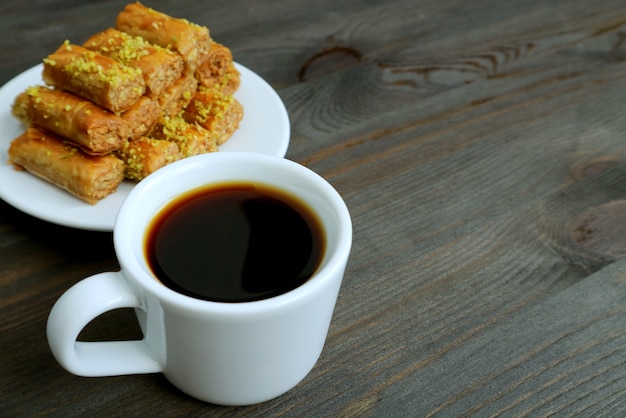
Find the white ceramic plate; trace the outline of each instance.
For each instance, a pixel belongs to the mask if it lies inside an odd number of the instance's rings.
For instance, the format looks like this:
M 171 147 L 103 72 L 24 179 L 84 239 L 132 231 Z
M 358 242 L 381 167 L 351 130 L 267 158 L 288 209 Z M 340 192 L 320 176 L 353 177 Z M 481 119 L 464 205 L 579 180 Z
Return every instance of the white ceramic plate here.
M 135 184 L 127 181 L 122 183 L 116 192 L 106 197 L 95 205 L 90 205 L 25 171 L 17 171 L 8 162 L 7 151 L 12 140 L 23 132 L 25 128 L 11 115 L 11 107 L 16 96 L 29 86 L 43 83 L 41 77 L 42 65 L 38 65 L 20 74 L 5 84 L 0 90 L 0 198 L 21 211 L 50 222 L 80 229 L 103 231 L 112 231 L 117 213 L 124 199 Z M 286 108 L 278 95 L 267 82 L 246 67 L 236 64 L 241 74 L 241 85 L 235 96 L 244 106 L 244 115 L 239 128 L 229 140 L 220 147 L 220 152 L 235 152 L 239 151 L 256 152 L 281 157 L 285 156 L 289 144 L 290 126 Z

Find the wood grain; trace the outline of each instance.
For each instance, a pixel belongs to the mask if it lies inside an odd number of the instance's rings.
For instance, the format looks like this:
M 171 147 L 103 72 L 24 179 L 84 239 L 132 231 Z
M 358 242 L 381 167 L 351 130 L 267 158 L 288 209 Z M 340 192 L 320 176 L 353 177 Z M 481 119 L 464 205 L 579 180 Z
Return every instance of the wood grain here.
M 364 1 L 205 2 L 188 0 L 146 2 L 154 8 L 209 26 L 213 38 L 231 47 L 236 60 L 264 77 L 278 91 L 290 115 L 292 138 L 287 157 L 316 170 L 336 187 L 348 204 L 354 223 L 353 249 L 324 352 L 310 375 L 292 391 L 270 402 L 243 408 L 211 406 L 185 396 L 158 374 L 89 379 L 68 374 L 52 359 L 45 336 L 45 323 L 52 304 L 70 286 L 89 274 L 118 269 L 110 234 L 71 230 L 32 218 L 0 201 L 0 396 L 5 416 L 373 416 L 624 416 L 626 412 L 626 202 L 626 4 L 621 0 L 581 1 Z M 10 0 L 0 4 L 0 84 L 36 63 L 65 39 L 80 41 L 109 25 L 126 2 L 107 0 L 82 4 L 64 0 L 29 3 Z M 87 327 L 80 338 L 88 340 L 139 338 L 137 325 L 130 310 L 110 313 Z

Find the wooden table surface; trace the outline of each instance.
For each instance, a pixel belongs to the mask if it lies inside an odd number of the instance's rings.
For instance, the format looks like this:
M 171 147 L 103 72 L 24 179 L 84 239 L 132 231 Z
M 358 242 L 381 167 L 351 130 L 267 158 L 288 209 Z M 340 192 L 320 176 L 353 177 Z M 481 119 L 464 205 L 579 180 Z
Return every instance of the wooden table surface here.
M 276 399 L 250 407 L 223 407 L 202 403 L 179 392 L 159 374 L 97 378 L 76 377 L 63 370 L 51 356 L 45 335 L 46 318 L 55 300 L 74 283 L 94 273 L 118 269 L 110 233 L 76 230 L 35 219 L 0 200 L 0 402 L 3 416 L 338 416 L 380 417 L 389 416 L 626 416 L 626 2 L 622 0 L 532 0 L 300 1 L 153 1 L 146 5 L 209 27 L 214 39 L 230 47 L 236 59 L 273 85 L 289 112 L 292 135 L 287 157 L 314 169 L 338 189 L 352 213 L 354 232 L 353 248 L 324 351 L 313 371 L 295 389 Z M 79 42 L 111 25 L 126 2 L 109 0 L 94 2 L 4 0 L 0 5 L 0 85 L 39 62 L 66 39 Z M 138 327 L 130 310 L 119 310 L 97 319 L 84 330 L 81 339 L 137 339 Z

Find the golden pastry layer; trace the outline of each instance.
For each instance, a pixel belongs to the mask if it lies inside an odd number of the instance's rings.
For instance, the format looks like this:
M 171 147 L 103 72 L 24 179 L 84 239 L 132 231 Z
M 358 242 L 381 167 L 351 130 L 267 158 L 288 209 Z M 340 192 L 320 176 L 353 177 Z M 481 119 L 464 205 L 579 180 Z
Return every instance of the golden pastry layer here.
M 116 154 L 124 163 L 124 176 L 128 179 L 139 181 L 146 177 L 157 170 L 183 157 L 177 145 L 173 142 L 147 137 L 141 137 L 139 139 L 127 142 Z
M 29 128 L 25 133 L 21 135 L 12 142 L 9 149 L 9 161 L 17 167 L 25 170 L 65 190 L 88 203 L 93 204 L 115 191 L 124 178 L 124 163 L 112 154 L 94 156 L 86 154 L 57 135 L 35 128 Z
M 184 64 L 183 58 L 174 51 L 152 44 L 141 37 L 131 35 L 113 28 L 109 28 L 91 37 L 82 45 L 85 47 L 123 64 L 140 70 L 145 82 L 148 96 L 157 97 L 176 82 L 182 75 Z
M 191 72 L 195 71 L 198 67 L 208 56 L 211 45 L 209 30 L 205 27 L 190 22 L 184 19 L 175 18 L 147 7 L 138 2 L 132 4 L 128 4 L 118 16 L 116 22 L 117 29 L 135 36 L 139 36 L 156 45 L 176 51 L 184 58 L 187 69 Z
M 89 101 L 78 96 L 64 91 L 41 86 L 34 86 L 28 88 L 16 98 L 13 107 L 13 114 L 26 125 L 39 126 L 70 140 L 87 152 L 93 154 L 104 154 L 118 149 L 129 136 L 129 129 L 125 119 Z
M 195 72 L 195 76 L 198 81 L 199 85 L 210 88 L 216 89 L 225 94 L 232 95 L 238 89 L 240 81 L 239 73 L 234 65 L 230 49 L 225 46 L 212 40 L 212 46 L 208 57 L 199 67 Z
M 145 82 L 140 70 L 127 66 L 81 46 L 66 42 L 44 60 L 43 80 L 48 85 L 72 92 L 101 106 L 114 112 L 126 110 L 142 96 L 146 89 Z
M 218 145 L 224 143 L 236 131 L 243 116 L 243 107 L 234 96 L 225 94 L 215 89 L 209 88 L 199 87 L 182 114 L 184 119 L 191 123 L 196 123 L 216 135 Z

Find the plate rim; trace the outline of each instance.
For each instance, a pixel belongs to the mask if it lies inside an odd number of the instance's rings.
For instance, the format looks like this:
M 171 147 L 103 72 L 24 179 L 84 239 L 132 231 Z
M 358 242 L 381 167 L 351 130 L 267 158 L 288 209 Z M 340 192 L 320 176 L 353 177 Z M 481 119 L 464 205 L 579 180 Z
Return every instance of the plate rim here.
M 125 179 L 115 192 L 94 205 L 94 215 L 98 216 L 98 210 L 104 205 L 111 207 L 100 211 L 107 215 L 106 220 L 99 220 L 83 216 L 73 216 L 66 214 L 58 214 L 45 209 L 45 202 L 35 199 L 19 198 L 17 191 L 12 191 L 8 180 L 2 181 L 2 173 L 16 169 L 8 163 L 9 167 L 5 166 L 0 167 L 0 199 L 16 209 L 34 217 L 55 224 L 76 229 L 109 232 L 113 231 L 116 216 L 125 198 L 135 185 Z M 281 139 L 277 140 L 271 152 L 264 153 L 284 158 L 287 152 L 290 142 L 290 122 L 288 113 L 284 103 L 278 94 L 270 84 L 257 74 L 242 64 L 234 62 L 235 67 L 242 73 L 242 85 L 235 94 L 235 97 L 251 93 L 242 88 L 247 79 L 252 80 L 247 82 L 256 90 L 262 90 L 262 94 L 267 97 L 267 102 L 272 104 L 272 109 L 276 112 L 277 120 L 280 124 L 275 130 L 281 134 Z M 16 75 L 0 87 L 0 117 L 5 117 L 8 110 L 9 117 L 13 117 L 10 111 L 15 96 L 27 86 L 26 80 L 31 80 L 36 77 L 34 73 L 41 72 L 44 65 L 40 63 L 27 69 Z M 61 199 L 68 199 L 77 205 L 67 206 L 67 209 L 77 208 L 70 213 L 88 211 L 92 206 L 42 179 L 38 179 L 32 173 L 27 173 L 35 181 L 40 182 L 36 189 L 43 190 L 48 189 L 52 194 L 62 193 L 66 195 Z M 0 152 L 6 154 L 12 138 L 4 137 L 0 132 Z M 230 149 L 226 141 L 225 149 L 217 152 L 229 152 L 250 151 L 245 149 Z M 244 119 L 241 123 L 245 123 L 246 114 L 244 105 Z M 262 96 L 252 94 L 254 98 Z M 3 100 L 4 95 L 7 100 Z

